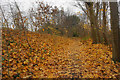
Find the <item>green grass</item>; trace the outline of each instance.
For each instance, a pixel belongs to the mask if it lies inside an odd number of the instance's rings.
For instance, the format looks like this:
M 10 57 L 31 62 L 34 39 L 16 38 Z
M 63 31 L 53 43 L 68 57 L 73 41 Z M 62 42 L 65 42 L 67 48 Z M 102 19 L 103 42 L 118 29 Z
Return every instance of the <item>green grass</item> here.
M 80 39 L 83 41 L 87 41 L 90 37 L 91 36 L 87 36 Z

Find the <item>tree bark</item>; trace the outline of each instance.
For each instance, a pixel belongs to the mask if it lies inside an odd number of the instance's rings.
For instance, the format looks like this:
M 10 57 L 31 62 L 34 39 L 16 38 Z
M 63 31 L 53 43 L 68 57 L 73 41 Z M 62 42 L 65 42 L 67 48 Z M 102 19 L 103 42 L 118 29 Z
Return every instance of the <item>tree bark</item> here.
M 91 35 L 93 40 L 93 44 L 96 44 L 97 42 L 97 34 L 96 36 L 97 32 L 96 34 L 96 28 L 97 24 L 95 18 L 96 17 L 93 9 L 93 2 L 86 2 L 86 3 L 88 7 L 89 16 L 91 24 Z
M 117 2 L 110 2 L 110 6 L 111 16 L 111 22 L 112 36 L 113 41 L 112 44 L 112 49 L 113 47 L 112 51 L 113 49 L 112 57 L 113 61 L 119 61 L 120 63 L 120 39 L 119 34 L 120 36 L 119 27 L 119 21 L 118 10 L 118 6 Z
M 103 2 L 103 32 L 104 44 L 107 45 L 108 45 L 107 34 L 106 35 L 107 31 L 106 28 L 107 30 L 106 25 L 106 4 L 107 3 Z
M 96 29 L 97 37 L 98 38 L 97 41 L 99 43 L 101 43 L 100 36 L 99 28 L 98 23 L 98 19 L 99 7 L 99 3 L 95 3 L 97 4 L 96 12 L 97 10 L 95 17 L 95 23 L 96 27 L 95 25 Z

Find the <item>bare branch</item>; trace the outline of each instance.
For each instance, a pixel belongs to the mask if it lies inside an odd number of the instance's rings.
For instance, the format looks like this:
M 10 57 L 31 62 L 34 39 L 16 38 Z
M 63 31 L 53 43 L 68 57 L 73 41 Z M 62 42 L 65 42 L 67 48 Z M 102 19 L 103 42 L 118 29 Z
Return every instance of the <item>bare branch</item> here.
M 89 17 L 88 13 L 85 10 L 82 5 L 80 4 L 80 2 L 78 2 L 79 0 L 76 0 L 77 1 L 77 5 L 73 5 L 77 7 L 79 6 L 84 12 Z M 79 5 L 77 6 L 77 5 Z
M 22 25 L 23 31 L 25 29 L 24 26 L 23 18 L 21 14 L 21 12 L 16 1 L 14 0 L 15 2 L 16 7 L 18 10 L 22 23 Z
M 1 6 L 0 4 L 0 8 L 4 19 L 7 25 L 7 29 L 8 27 L 8 23 L 7 19 L 6 19 L 3 11 Z

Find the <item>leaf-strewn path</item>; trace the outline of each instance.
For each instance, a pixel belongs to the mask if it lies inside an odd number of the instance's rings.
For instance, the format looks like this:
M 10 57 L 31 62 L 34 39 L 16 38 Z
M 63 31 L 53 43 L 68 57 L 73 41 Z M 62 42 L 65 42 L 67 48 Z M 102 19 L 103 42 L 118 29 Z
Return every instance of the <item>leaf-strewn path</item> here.
M 6 30 L 3 30 L 2 39 L 3 37 L 2 44 L 3 42 L 2 48 L 3 46 L 2 54 L 3 58 L 2 66 L 3 64 L 2 70 L 3 68 L 2 74 L 3 72 L 3 78 L 8 78 L 8 74 L 11 78 L 57 78 L 104 78 L 113 78 L 117 75 L 119 74 L 119 64 L 115 64 L 111 59 L 112 57 L 112 53 L 113 52 L 109 51 L 108 47 L 102 44 L 92 44 L 92 40 L 82 41 L 78 38 L 69 38 L 58 36 L 54 36 L 47 34 L 40 34 L 32 32 L 27 32 L 27 33 L 25 37 L 23 33 L 24 32 L 18 33 L 18 31 L 11 30 L 9 35 L 6 32 Z M 26 40 L 26 36 L 27 36 L 28 41 L 31 46 L 28 46 L 28 44 Z
M 85 68 L 83 67 L 81 62 L 84 55 L 85 54 L 81 54 L 81 49 L 80 51 L 81 44 L 79 39 L 77 40 L 73 40 L 73 44 L 72 42 L 68 47 L 68 49 L 66 49 L 66 55 L 68 56 L 67 60 L 69 61 L 67 62 L 71 64 L 66 65 L 68 69 L 66 77 L 67 76 L 68 77 L 69 76 L 70 77 L 79 78 L 83 77 L 82 72 L 82 70 Z M 64 73 L 63 76 L 61 77 L 64 77 Z

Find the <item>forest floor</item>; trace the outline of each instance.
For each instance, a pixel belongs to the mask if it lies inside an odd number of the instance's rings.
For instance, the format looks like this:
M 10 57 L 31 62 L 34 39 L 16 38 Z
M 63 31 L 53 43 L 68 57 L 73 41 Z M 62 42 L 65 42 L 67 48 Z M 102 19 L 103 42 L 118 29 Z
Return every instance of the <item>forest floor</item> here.
M 13 30 L 7 31 L 7 29 L 3 29 L 2 36 L 2 61 L 2 70 L 3 78 L 8 78 L 8 76 L 11 78 L 114 78 L 118 75 L 120 74 L 120 63 L 116 63 L 116 65 L 112 60 L 112 53 L 108 46 L 101 44 L 92 44 L 92 40 L 90 39 L 84 41 L 79 38 L 70 38 L 59 36 L 47 34 L 40 34 L 32 32 L 26 32 L 24 36 L 24 31 L 20 32 L 18 31 L 20 30 Z

